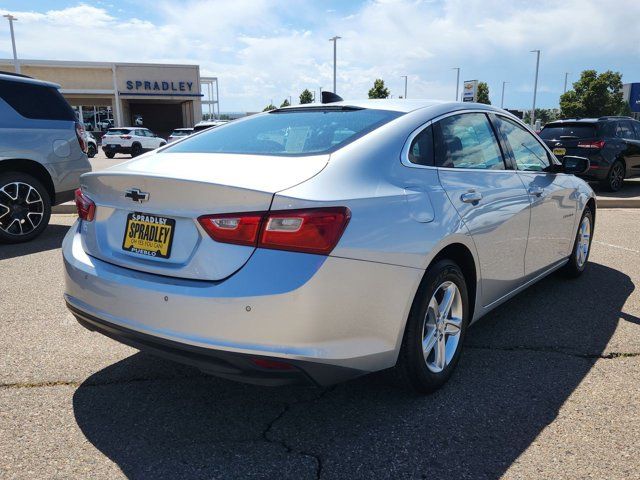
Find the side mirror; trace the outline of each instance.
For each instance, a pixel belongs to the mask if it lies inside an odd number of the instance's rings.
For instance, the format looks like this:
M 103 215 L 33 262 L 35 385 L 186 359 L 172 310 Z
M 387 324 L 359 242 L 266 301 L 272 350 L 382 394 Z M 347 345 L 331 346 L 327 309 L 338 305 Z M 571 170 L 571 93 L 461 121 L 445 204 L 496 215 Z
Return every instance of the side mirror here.
M 565 156 L 562 160 L 562 170 L 564 173 L 578 175 L 586 173 L 590 167 L 590 162 L 588 158 L 575 156 Z

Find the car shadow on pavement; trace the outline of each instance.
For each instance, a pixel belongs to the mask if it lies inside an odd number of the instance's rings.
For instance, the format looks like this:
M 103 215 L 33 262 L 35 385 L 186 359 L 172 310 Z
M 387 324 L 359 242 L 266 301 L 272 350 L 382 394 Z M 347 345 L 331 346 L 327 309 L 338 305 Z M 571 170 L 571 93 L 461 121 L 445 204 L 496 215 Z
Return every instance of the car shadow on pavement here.
M 0 260 L 4 260 L 50 250 L 60 248 L 62 241 L 70 226 L 65 225 L 49 224 L 42 234 L 32 241 L 18 244 L 0 244 Z
M 76 421 L 86 438 L 130 478 L 341 478 L 499 478 L 556 417 L 560 408 L 606 350 L 619 321 L 640 323 L 640 319 L 621 311 L 635 287 L 628 275 L 593 262 L 580 279 L 567 281 L 555 275 L 543 280 L 487 316 L 469 331 L 465 353 L 451 381 L 441 390 L 425 398 L 395 386 L 393 369 L 325 389 L 295 387 L 269 388 L 241 384 L 200 375 L 197 371 L 139 353 L 108 367 L 87 379 L 74 393 L 73 404 Z

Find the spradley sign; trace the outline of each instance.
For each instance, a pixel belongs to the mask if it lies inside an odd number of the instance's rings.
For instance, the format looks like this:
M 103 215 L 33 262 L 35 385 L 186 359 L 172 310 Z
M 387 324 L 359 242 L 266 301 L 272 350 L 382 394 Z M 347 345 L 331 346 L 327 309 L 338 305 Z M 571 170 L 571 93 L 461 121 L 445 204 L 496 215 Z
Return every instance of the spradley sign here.
M 156 81 L 134 80 L 126 80 L 126 89 L 131 92 L 145 92 L 149 93 L 158 92 L 174 92 L 193 93 L 193 82 L 185 81 Z

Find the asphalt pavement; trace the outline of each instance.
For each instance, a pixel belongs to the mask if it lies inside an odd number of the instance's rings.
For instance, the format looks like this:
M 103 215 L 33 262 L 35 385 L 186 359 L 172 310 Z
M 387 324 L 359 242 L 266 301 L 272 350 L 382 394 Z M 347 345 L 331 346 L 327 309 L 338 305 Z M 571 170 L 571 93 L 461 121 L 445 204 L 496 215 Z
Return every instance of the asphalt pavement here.
M 79 327 L 62 301 L 63 281 L 59 244 L 75 217 L 55 215 L 43 237 L 22 246 L 0 246 L 0 478 L 275 478 L 279 479 L 350 478 L 494 478 L 640 479 L 640 299 L 634 285 L 640 282 L 640 209 L 599 210 L 591 260 L 585 275 L 574 281 L 553 274 L 491 313 L 469 331 L 464 354 L 450 382 L 440 391 L 426 398 L 396 387 L 393 372 L 381 372 L 326 389 L 293 387 L 269 388 L 241 384 L 206 376 L 196 370 L 143 354 Z

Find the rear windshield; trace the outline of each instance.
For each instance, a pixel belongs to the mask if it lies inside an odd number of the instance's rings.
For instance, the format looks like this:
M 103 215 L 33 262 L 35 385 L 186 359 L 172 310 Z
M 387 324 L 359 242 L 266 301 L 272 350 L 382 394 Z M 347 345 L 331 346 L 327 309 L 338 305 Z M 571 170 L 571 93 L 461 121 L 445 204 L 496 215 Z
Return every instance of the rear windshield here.
M 76 121 L 75 113 L 64 98 L 56 88 L 16 81 L 0 80 L 0 97 L 14 109 L 17 113 L 26 118 L 43 120 L 63 120 Z
M 403 114 L 399 112 L 343 107 L 311 108 L 276 111 L 227 124 L 193 136 L 165 150 L 167 152 L 260 154 L 289 156 L 327 153 L 335 150 L 392 120 Z
M 190 134 L 192 132 L 188 130 L 174 130 L 171 134 L 171 136 L 177 137 L 182 136 L 186 136 Z
M 543 128 L 539 135 L 544 140 L 575 139 L 593 138 L 596 137 L 596 131 L 595 124 L 590 124 L 580 123 L 570 124 L 562 123 L 564 124 L 552 125 L 548 125 Z
M 123 135 L 130 134 L 132 130 L 128 129 L 118 128 L 112 128 L 114 129 L 109 129 L 106 133 L 106 135 Z

